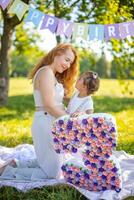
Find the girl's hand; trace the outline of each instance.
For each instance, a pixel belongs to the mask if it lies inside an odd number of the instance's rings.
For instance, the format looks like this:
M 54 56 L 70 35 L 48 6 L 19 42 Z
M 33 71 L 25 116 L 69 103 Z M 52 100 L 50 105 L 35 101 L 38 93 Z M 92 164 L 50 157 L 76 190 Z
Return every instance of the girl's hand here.
M 85 112 L 75 112 L 70 115 L 72 117 L 77 117 L 81 115 L 86 114 Z

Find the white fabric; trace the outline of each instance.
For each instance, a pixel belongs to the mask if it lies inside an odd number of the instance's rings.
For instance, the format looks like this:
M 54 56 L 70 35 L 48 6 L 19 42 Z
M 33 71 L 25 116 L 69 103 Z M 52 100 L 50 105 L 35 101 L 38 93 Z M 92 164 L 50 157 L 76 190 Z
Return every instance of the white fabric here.
M 71 184 L 66 183 L 64 179 L 61 178 L 57 180 L 55 179 L 48 179 L 44 177 L 43 178 L 44 174 L 37 164 L 33 145 L 25 144 L 24 145 L 20 145 L 15 148 L 8 148 L 0 146 L 0 159 L 3 160 L 7 160 L 13 158 L 18 159 L 25 167 L 20 169 L 20 167 L 18 170 L 9 166 L 4 171 L 7 178 L 3 177 L 0 176 L 0 186 L 11 186 L 16 188 L 17 189 L 25 192 L 31 189 L 36 188 L 40 188 L 44 186 L 57 185 L 63 183 L 61 184 L 71 185 L 77 189 L 80 192 L 88 199 L 93 200 L 107 199 L 112 200 L 120 200 L 125 199 L 125 198 L 130 196 L 134 196 L 134 155 L 130 155 L 126 153 L 123 151 L 114 151 L 114 155 L 118 160 L 120 162 L 122 174 L 123 183 L 123 187 L 120 193 L 115 193 L 117 192 L 108 190 L 104 192 L 92 192 L 76 187 Z M 32 174 L 32 179 L 29 175 L 29 180 L 27 177 L 30 173 Z M 15 174 L 17 178 L 12 177 Z M 29 167 L 25 168 L 28 163 Z M 30 158 L 34 158 L 32 159 L 30 161 Z M 31 162 L 31 167 L 30 165 Z
M 62 102 L 64 94 L 64 92 L 63 85 L 57 82 L 57 79 L 56 81 L 56 86 L 55 84 L 56 91 L 55 95 L 56 95 L 55 97 L 57 105 L 62 106 L 63 106 Z M 41 94 L 39 90 L 35 89 L 33 89 L 33 93 L 35 105 L 37 107 L 44 107 L 44 106 Z M 34 85 L 36 78 L 40 71 L 46 67 L 45 65 L 44 67 L 40 68 L 36 73 L 33 80 L 33 85 Z
M 52 124 L 55 119 L 55 118 L 48 113 L 45 116 L 45 111 L 39 111 L 34 113 L 34 118 L 31 129 L 33 140 L 35 151 L 39 165 L 45 173 L 46 177 L 53 178 L 57 178 L 59 175 L 60 170 L 61 166 L 60 164 L 61 162 L 61 155 L 58 155 L 55 151 L 53 147 L 53 144 L 51 132 Z M 63 103 L 64 91 L 63 85 L 57 82 L 55 86 L 55 93 L 56 105 L 62 108 L 63 106 L 62 101 Z M 33 91 L 34 93 L 35 105 L 38 106 L 43 106 L 42 99 L 40 91 L 35 90 Z M 46 68 L 44 67 L 40 69 L 39 69 L 35 75 L 33 82 L 33 84 L 38 74 L 41 69 Z
M 91 96 L 82 97 L 78 97 L 79 93 L 78 90 L 71 99 L 67 108 L 68 113 L 71 114 L 75 112 L 76 112 L 77 108 L 79 111 L 79 112 L 83 111 L 83 112 L 87 110 L 93 109 L 93 101 L 91 97 Z
M 54 149 L 53 144 L 52 136 L 51 133 L 52 123 L 55 118 L 48 114 L 46 115 L 45 116 L 44 111 L 39 111 L 41 112 L 35 112 L 34 119 L 31 130 L 32 132 L 33 141 L 36 154 L 39 165 L 42 169 L 46 175 L 46 177 L 53 178 L 57 178 L 59 175 L 59 173 L 61 165 L 60 166 L 61 160 L 61 155 L 57 154 Z

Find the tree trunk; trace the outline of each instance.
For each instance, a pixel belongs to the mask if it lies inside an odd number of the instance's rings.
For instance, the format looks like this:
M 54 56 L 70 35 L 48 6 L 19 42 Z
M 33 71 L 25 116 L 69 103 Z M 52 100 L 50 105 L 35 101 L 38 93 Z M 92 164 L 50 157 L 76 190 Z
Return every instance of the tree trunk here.
M 23 17 L 20 21 L 16 15 L 10 16 L 6 8 L 3 12 L 2 8 L 1 11 L 3 18 L 3 33 L 1 37 L 1 41 L 0 58 L 0 106 L 6 105 L 8 99 L 9 81 L 9 56 L 8 56 L 10 48 L 12 43 L 11 38 L 15 27 L 19 24 L 20 24 L 23 19 Z M 24 3 L 29 4 L 29 1 L 31 0 L 22 0 Z
M 11 45 L 11 38 L 13 30 L 11 30 L 7 20 L 4 20 L 3 35 L 1 37 L 1 42 L 0 59 L 0 106 L 5 105 L 7 102 L 8 97 L 9 83 L 9 64 L 8 55 Z

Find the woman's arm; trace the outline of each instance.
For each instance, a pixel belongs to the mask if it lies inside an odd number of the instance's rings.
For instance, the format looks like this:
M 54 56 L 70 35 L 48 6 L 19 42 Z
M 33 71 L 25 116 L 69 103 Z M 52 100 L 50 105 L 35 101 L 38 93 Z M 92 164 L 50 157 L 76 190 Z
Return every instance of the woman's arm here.
M 56 118 L 67 114 L 64 110 L 56 105 L 55 94 L 55 78 L 52 70 L 48 68 L 44 70 L 40 73 L 39 80 L 39 87 L 41 94 L 43 98 L 43 100 L 44 106 L 47 112 L 53 116 L 56 117 Z

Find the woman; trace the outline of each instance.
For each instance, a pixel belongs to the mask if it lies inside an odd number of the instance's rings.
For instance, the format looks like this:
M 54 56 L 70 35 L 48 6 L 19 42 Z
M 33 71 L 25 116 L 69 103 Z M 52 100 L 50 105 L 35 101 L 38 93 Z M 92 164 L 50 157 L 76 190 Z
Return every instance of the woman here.
M 52 124 L 55 119 L 56 118 L 61 116 L 66 115 L 64 108 L 62 103 L 64 95 L 64 88 L 67 96 L 72 92 L 74 83 L 76 80 L 78 75 L 79 69 L 77 62 L 78 59 L 76 51 L 71 44 L 59 44 L 54 48 L 45 56 L 43 58 L 35 67 L 31 72 L 30 77 L 33 81 L 33 91 L 35 103 L 36 110 L 32 126 L 32 134 L 34 146 L 37 158 L 39 165 L 45 173 L 47 178 L 54 178 L 58 177 L 60 166 L 61 157 L 55 151 L 53 147 L 53 143 L 51 135 L 51 130 Z

